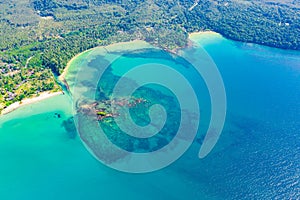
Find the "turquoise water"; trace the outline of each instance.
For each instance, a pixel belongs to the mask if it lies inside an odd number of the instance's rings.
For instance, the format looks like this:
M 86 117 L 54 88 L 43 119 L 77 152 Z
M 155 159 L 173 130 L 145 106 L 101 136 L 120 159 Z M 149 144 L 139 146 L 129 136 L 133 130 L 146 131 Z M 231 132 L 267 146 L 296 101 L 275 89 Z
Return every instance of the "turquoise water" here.
M 214 150 L 204 159 L 198 159 L 198 152 L 202 142 L 197 138 L 191 148 L 177 161 L 169 167 L 154 173 L 139 175 L 126 174 L 107 168 L 92 157 L 83 146 L 79 138 L 75 136 L 62 124 L 72 116 L 72 110 L 70 98 L 66 96 L 58 96 L 20 109 L 10 114 L 0 118 L 0 157 L 2 161 L 0 165 L 0 199 L 6 200 L 21 199 L 150 199 L 293 199 L 300 198 L 300 171 L 300 131 L 300 52 L 287 51 L 230 41 L 220 37 L 211 36 L 208 40 L 200 39 L 196 42 L 207 50 L 216 63 L 224 80 L 228 101 L 228 113 L 224 130 Z

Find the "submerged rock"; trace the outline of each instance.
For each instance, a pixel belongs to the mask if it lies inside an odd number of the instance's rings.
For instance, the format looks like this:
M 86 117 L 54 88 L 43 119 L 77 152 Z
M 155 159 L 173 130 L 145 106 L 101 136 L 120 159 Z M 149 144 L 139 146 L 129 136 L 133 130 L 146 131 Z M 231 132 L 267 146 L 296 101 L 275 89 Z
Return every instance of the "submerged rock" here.
M 62 125 L 65 129 L 67 133 L 68 137 L 68 138 L 73 139 L 75 139 L 77 135 L 77 132 L 76 127 L 74 122 L 74 118 L 72 117 L 68 118 L 68 119 L 63 121 L 62 124 Z

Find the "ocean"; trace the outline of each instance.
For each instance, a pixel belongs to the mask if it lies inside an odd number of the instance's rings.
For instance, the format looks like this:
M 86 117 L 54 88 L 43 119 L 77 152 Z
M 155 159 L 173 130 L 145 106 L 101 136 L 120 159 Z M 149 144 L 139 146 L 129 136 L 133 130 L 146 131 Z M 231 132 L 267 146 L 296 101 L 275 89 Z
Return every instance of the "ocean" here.
M 72 126 L 73 106 L 71 97 L 67 95 L 61 95 L 30 105 L 22 107 L 11 113 L 0 118 L 0 200 L 39 199 L 51 200 L 70 199 L 78 200 L 85 199 L 128 199 L 300 199 L 300 56 L 300 52 L 283 50 L 232 41 L 215 34 L 203 34 L 191 37 L 196 46 L 183 50 L 187 52 L 200 48 L 204 48 L 214 61 L 219 70 L 225 85 L 227 100 L 227 114 L 224 129 L 214 149 L 204 159 L 199 159 L 198 154 L 203 140 L 201 132 L 207 129 L 207 119 L 210 112 L 208 98 L 203 95 L 202 110 L 204 125 L 200 127 L 198 135 L 188 150 L 177 160 L 169 166 L 154 172 L 142 174 L 133 174 L 121 172 L 110 168 L 95 159 L 85 147 Z M 113 68 L 128 62 L 150 62 L 149 57 L 145 60 L 127 56 L 116 62 Z M 155 62 L 168 63 L 162 55 L 161 59 L 156 55 Z M 200 84 L 198 90 L 200 94 L 207 92 Z M 124 67 L 114 73 L 121 74 Z M 74 61 L 73 68 L 81 63 Z M 196 81 L 191 76 L 191 82 Z

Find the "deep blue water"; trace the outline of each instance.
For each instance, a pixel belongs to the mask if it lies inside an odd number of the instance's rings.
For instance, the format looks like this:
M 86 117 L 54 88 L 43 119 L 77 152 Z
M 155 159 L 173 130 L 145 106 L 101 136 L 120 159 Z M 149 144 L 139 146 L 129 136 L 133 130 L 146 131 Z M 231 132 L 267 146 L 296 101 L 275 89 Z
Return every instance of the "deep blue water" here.
M 56 97 L 29 107 L 25 107 L 5 117 L 0 120 L 0 199 L 6 200 L 19 199 L 157 199 L 300 199 L 300 58 L 300 53 L 241 43 L 230 41 L 218 36 L 210 36 L 209 41 L 202 38 L 196 41 L 205 48 L 217 65 L 225 83 L 228 104 L 225 128 L 216 146 L 210 154 L 203 159 L 198 159 L 198 153 L 201 143 L 197 139 L 189 150 L 177 161 L 170 166 L 157 172 L 138 175 L 126 174 L 107 168 L 93 158 L 85 149 L 78 138 L 74 139 L 70 138 L 61 122 L 72 115 L 68 97 Z M 54 116 L 57 112 L 63 116 L 59 119 Z
M 200 161 L 199 168 L 194 169 L 192 175 L 196 180 L 204 176 L 199 171 L 207 169 L 206 179 L 209 185 L 213 186 L 212 190 L 208 187 L 211 192 L 226 199 L 298 199 L 299 195 L 300 140 L 300 67 L 299 52 L 291 52 L 248 44 L 237 43 L 220 38 L 209 44 L 204 44 L 204 48 L 208 51 L 216 63 L 221 73 L 225 83 L 228 102 L 228 114 L 225 129 L 215 151 L 205 159 Z

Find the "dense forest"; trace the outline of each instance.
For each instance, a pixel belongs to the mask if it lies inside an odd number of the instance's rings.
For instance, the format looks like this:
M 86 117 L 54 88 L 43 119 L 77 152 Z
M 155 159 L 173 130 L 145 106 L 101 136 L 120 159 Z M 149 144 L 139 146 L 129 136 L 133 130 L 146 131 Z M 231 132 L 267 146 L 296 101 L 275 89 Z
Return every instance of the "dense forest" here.
M 228 38 L 240 41 L 257 43 L 279 48 L 300 50 L 300 4 L 295 0 L 245 0 L 241 1 L 237 0 L 134 0 L 16 0 L 6 1 L 0 0 L 0 111 L 12 103 L 37 94 L 42 91 L 58 90 L 59 88 L 55 81 L 55 77 L 61 74 L 67 63 L 74 55 L 96 46 L 137 39 L 144 40 L 156 46 L 170 50 L 187 45 L 188 33 L 197 31 L 212 30 L 220 33 Z

